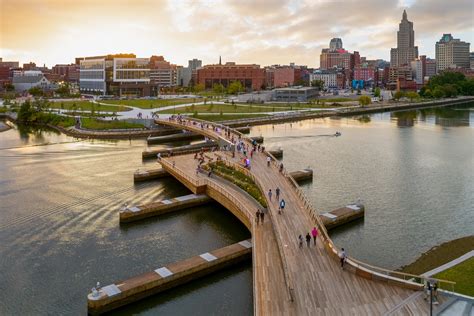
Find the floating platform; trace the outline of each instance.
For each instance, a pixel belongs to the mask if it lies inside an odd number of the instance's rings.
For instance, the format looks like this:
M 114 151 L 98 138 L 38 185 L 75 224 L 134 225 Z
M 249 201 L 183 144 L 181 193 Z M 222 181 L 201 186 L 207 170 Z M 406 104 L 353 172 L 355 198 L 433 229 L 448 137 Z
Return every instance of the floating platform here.
M 118 281 L 113 284 L 105 286 L 95 293 L 90 293 L 87 298 L 88 304 L 88 313 L 91 315 L 98 315 L 144 298 L 158 293 L 206 275 L 234 264 L 246 260 L 251 259 L 252 247 L 251 240 L 245 240 L 238 243 L 234 244 L 181 261 L 157 268 L 157 269 L 123 281 Z
M 359 203 L 354 203 L 338 209 L 334 210 L 330 212 L 320 214 L 320 217 L 327 230 L 328 230 L 355 220 L 364 217 L 365 213 L 365 206 Z
M 157 179 L 169 176 L 169 173 L 164 169 L 160 167 L 156 169 L 142 170 L 137 170 L 134 174 L 134 182 L 139 182 Z M 296 182 L 301 182 L 308 181 L 312 180 L 313 176 L 313 171 L 310 169 L 304 169 L 302 170 L 290 172 L 290 174 Z
M 168 135 L 153 137 L 148 137 L 147 140 L 147 144 L 156 144 L 172 142 L 177 141 L 183 141 L 201 139 L 205 137 L 197 133 L 185 131 L 186 132 L 184 132 Z M 240 127 L 235 129 L 244 134 L 250 132 L 250 128 L 248 127 Z M 263 142 L 263 137 L 259 136 L 261 137 L 261 141 L 258 140 L 255 140 L 260 143 Z
M 195 144 L 188 145 L 175 147 L 166 148 L 153 150 L 147 150 L 142 152 L 142 159 L 153 158 L 157 158 L 158 152 L 163 156 L 168 156 L 170 152 L 178 154 L 191 153 L 198 152 L 202 149 L 206 150 L 212 148 L 217 147 L 217 143 L 213 141 L 206 142 L 202 142 Z
M 147 140 L 147 144 L 157 144 L 170 142 L 179 141 L 183 141 L 201 139 L 203 138 L 203 136 L 192 132 L 182 132 L 184 133 L 180 133 L 168 135 L 153 137 L 148 137 Z
M 148 181 L 149 180 L 165 177 L 169 176 L 169 174 L 165 169 L 161 168 L 156 168 L 158 169 L 140 170 L 135 171 L 134 176 L 134 182 Z
M 182 154 L 199 152 L 202 149 L 206 150 L 217 147 L 217 143 L 213 141 L 209 141 L 207 142 L 202 142 L 194 144 L 182 146 L 166 148 L 159 149 L 153 150 L 147 150 L 142 152 L 142 159 L 148 159 L 157 158 L 158 152 L 164 157 L 168 156 L 171 152 L 174 154 Z M 271 154 L 276 158 L 283 158 L 283 151 L 280 147 L 279 149 L 269 150 L 267 151 Z
M 304 169 L 297 171 L 290 172 L 290 176 L 297 182 L 309 181 L 313 179 L 313 170 L 309 168 L 305 168 L 307 169 Z
M 150 217 L 161 215 L 166 213 L 191 207 L 196 206 L 202 205 L 208 203 L 213 200 L 206 195 L 200 195 L 191 194 L 187 195 L 174 198 L 137 206 L 129 206 L 125 207 L 120 210 L 120 222 L 123 223 L 130 222 Z
M 280 148 L 277 149 L 269 150 L 266 151 L 269 153 L 275 158 L 282 158 L 283 156 L 283 150 Z

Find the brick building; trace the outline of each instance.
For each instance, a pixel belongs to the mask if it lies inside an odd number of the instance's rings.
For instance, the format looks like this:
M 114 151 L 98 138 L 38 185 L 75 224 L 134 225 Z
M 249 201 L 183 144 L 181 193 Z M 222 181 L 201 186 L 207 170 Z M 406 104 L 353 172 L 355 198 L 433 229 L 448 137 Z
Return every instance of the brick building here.
M 59 75 L 63 80 L 70 82 L 75 82 L 75 83 L 79 82 L 79 77 L 80 69 L 79 65 L 73 64 L 58 64 L 54 66 L 53 65 L 51 73 L 55 75 Z
M 204 85 L 206 89 L 211 89 L 214 84 L 221 84 L 225 87 L 229 86 L 230 83 L 234 81 L 240 81 L 246 90 L 261 90 L 265 85 L 265 70 L 258 65 L 254 64 L 237 64 L 234 62 L 228 62 L 225 64 L 205 65 L 205 66 L 197 70 L 197 82 Z

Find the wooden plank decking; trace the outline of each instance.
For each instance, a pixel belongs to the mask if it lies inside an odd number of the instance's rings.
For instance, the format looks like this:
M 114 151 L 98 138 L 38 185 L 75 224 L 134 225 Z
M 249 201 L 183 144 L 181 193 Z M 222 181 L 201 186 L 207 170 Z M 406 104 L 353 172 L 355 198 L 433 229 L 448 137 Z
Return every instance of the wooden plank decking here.
M 212 190 L 223 190 L 232 197 L 229 206 L 229 201 L 223 203 L 232 211 L 242 212 L 237 217 L 247 216 L 246 224 L 252 231 L 255 315 L 381 315 L 391 310 L 415 292 L 411 289 L 397 286 L 400 282 L 389 283 L 382 275 L 377 282 L 370 273 L 363 272 L 353 273 L 341 268 L 337 259 L 328 250 L 322 240 L 318 238 L 316 247 L 311 243 L 309 248 L 304 244 L 303 248 L 298 247 L 298 235 L 306 235 L 315 225 L 302 199 L 284 173 L 280 173 L 275 165 L 267 166 L 265 153 L 256 153 L 251 160 L 251 172 L 264 192 L 279 187 L 286 202 L 284 214 L 278 215 L 278 202 L 274 199 L 268 201 L 268 211 L 265 224 L 257 226 L 254 219 L 256 207 L 253 201 L 237 189 L 215 178 L 210 178 L 195 172 L 197 164 L 192 155 L 162 158 L 163 167 L 188 186 L 206 187 L 206 194 L 220 202 Z M 175 121 L 162 121 L 167 125 L 182 128 L 201 133 L 212 139 L 218 140 L 225 137 L 225 133 L 206 128 L 202 130 L 198 126 L 181 124 Z M 404 310 L 410 313 L 428 311 L 428 305 L 422 300 L 413 300 Z M 237 164 L 244 158 L 238 152 L 233 159 L 229 153 L 219 152 L 218 155 L 231 162 Z

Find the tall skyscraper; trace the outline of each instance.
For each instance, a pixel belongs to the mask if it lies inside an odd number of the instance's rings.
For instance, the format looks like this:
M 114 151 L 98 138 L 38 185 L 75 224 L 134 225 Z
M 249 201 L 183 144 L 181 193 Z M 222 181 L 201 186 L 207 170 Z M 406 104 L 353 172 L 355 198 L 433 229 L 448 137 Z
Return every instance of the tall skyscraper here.
M 410 62 L 418 58 L 418 47 L 414 45 L 414 35 L 413 22 L 408 21 L 407 16 L 406 9 L 403 13 L 402 19 L 399 25 L 399 30 L 397 33 L 397 48 L 391 48 L 391 59 L 390 63 L 391 67 L 396 67 L 404 65 L 410 65 Z
M 463 42 L 459 39 L 454 39 L 451 34 L 443 34 L 442 38 L 436 43 L 436 68 L 438 73 L 443 70 L 450 68 L 470 68 L 469 54 L 470 43 Z
M 342 39 L 340 38 L 332 38 L 330 42 L 330 50 L 333 51 L 340 49 L 344 48 L 343 47 Z

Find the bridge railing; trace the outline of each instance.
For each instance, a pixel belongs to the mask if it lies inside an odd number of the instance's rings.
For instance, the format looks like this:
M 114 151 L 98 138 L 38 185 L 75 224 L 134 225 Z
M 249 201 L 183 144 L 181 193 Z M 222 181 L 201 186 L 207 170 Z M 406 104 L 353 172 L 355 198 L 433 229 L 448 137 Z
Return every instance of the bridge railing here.
M 397 281 L 406 285 L 414 284 L 420 286 L 429 281 L 435 281 L 446 286 L 446 290 L 450 289 L 454 293 L 454 286 L 455 282 L 405 273 L 386 269 L 368 264 L 348 256 L 346 262 L 352 267 L 355 272 L 359 271 L 359 274 L 369 274 L 372 279 L 376 279 L 388 281 Z M 284 167 L 282 173 L 294 188 L 298 197 L 302 200 L 304 207 L 312 221 L 318 228 L 322 239 L 326 248 L 333 258 L 338 258 L 341 250 L 333 243 L 317 211 L 296 182 Z M 221 129 L 221 133 L 226 130 L 251 144 L 253 143 L 253 140 L 239 132 L 223 124 L 210 122 L 193 118 L 194 119 L 185 118 L 190 121 L 194 120 L 212 127 L 217 127 Z M 276 238 L 279 250 L 282 255 L 282 262 L 285 276 L 285 280 L 288 287 L 289 296 L 291 301 L 293 301 L 294 293 L 294 287 L 288 272 L 289 271 L 283 251 L 280 238 Z M 278 169 L 280 165 L 275 157 L 268 152 L 264 152 L 271 157 L 271 164 Z M 254 181 L 260 189 L 263 192 L 258 180 L 246 169 L 242 167 L 245 171 Z
M 284 274 L 285 282 L 287 286 L 288 294 L 290 301 L 294 302 L 294 288 L 292 280 L 289 274 L 289 270 L 287 261 L 283 251 L 283 247 L 281 242 L 281 238 L 276 238 L 278 248 L 281 255 L 280 257 L 282 262 L 283 270 Z M 251 178 L 257 186 L 263 195 L 265 194 L 259 182 L 251 171 L 236 163 L 226 160 L 222 160 L 228 167 L 234 168 L 243 173 L 247 176 Z M 268 212 L 271 222 L 274 223 L 275 219 L 273 218 L 274 214 L 272 212 Z

